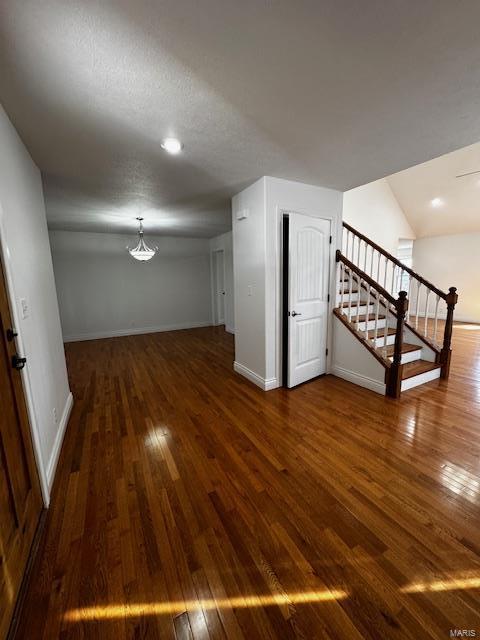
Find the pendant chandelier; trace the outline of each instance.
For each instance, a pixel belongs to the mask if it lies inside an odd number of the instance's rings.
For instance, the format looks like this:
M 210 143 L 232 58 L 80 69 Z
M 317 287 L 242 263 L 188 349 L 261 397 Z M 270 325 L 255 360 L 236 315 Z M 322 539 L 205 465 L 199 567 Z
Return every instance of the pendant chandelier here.
M 144 221 L 142 217 L 135 218 L 139 221 L 138 240 L 137 245 L 133 248 L 126 247 L 132 257 L 137 260 L 142 261 L 147 261 L 151 259 L 155 255 L 159 248 L 156 246 L 152 248 L 148 247 L 144 239 L 144 234 L 142 221 Z

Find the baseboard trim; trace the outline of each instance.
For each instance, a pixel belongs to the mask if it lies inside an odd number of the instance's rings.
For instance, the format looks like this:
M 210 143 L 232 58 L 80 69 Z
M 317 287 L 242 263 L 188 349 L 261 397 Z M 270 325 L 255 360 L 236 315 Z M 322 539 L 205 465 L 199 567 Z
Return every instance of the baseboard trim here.
M 64 342 L 69 342 L 84 341 L 117 337 L 163 332 L 191 329 L 212 326 L 211 321 L 201 321 L 203 322 L 178 323 L 180 324 L 153 326 L 149 327 L 133 328 L 121 330 L 106 331 L 64 336 Z
M 235 360 L 233 367 L 234 371 L 238 373 L 263 390 L 268 391 L 276 388 L 279 386 L 278 381 L 276 378 L 265 379 L 254 372 L 240 363 Z
M 61 448 L 66 430 L 73 405 L 73 394 L 70 392 L 67 398 L 58 429 L 53 448 L 47 468 L 46 474 L 49 492 L 50 494 L 52 488 Z
M 332 374 L 352 383 L 363 387 L 385 396 L 386 388 L 386 384 L 379 381 L 344 368 L 337 365 L 334 365 L 332 369 Z

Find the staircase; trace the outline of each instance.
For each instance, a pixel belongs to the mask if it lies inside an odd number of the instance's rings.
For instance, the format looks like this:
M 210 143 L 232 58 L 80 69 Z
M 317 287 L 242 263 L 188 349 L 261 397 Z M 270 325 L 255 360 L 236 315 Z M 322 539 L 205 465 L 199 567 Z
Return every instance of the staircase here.
M 448 293 L 443 292 L 351 226 L 344 222 L 342 251 L 337 251 L 338 287 L 335 315 L 338 324 L 335 328 L 335 349 L 339 362 L 336 368 L 336 374 L 391 397 L 398 398 L 402 392 L 438 378 L 448 378 L 451 358 L 451 340 L 454 309 L 458 298 L 455 287 L 451 287 Z

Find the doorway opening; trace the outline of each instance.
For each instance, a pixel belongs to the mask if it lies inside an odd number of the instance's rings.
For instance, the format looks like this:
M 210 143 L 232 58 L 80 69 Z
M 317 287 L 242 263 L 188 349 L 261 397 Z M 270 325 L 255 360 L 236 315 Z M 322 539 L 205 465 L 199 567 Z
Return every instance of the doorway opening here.
M 215 250 L 212 255 L 213 279 L 213 321 L 214 325 L 225 325 L 225 260 L 224 249 L 219 250 Z

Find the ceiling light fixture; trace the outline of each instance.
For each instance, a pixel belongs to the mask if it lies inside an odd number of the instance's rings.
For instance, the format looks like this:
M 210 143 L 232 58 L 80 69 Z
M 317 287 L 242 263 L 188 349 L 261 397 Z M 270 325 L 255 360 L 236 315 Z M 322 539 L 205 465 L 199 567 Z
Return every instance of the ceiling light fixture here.
M 153 248 L 148 247 L 144 239 L 144 234 L 142 221 L 144 221 L 142 217 L 135 218 L 139 221 L 138 240 L 137 245 L 133 248 L 126 247 L 133 258 L 139 261 L 149 261 L 155 255 L 158 250 L 157 245 Z
M 437 208 L 443 206 L 444 202 L 442 198 L 436 197 L 431 200 L 431 206 L 435 208 Z
M 183 149 L 183 145 L 178 139 L 174 138 L 165 138 L 161 144 L 162 148 L 169 153 L 175 155 L 179 153 Z

